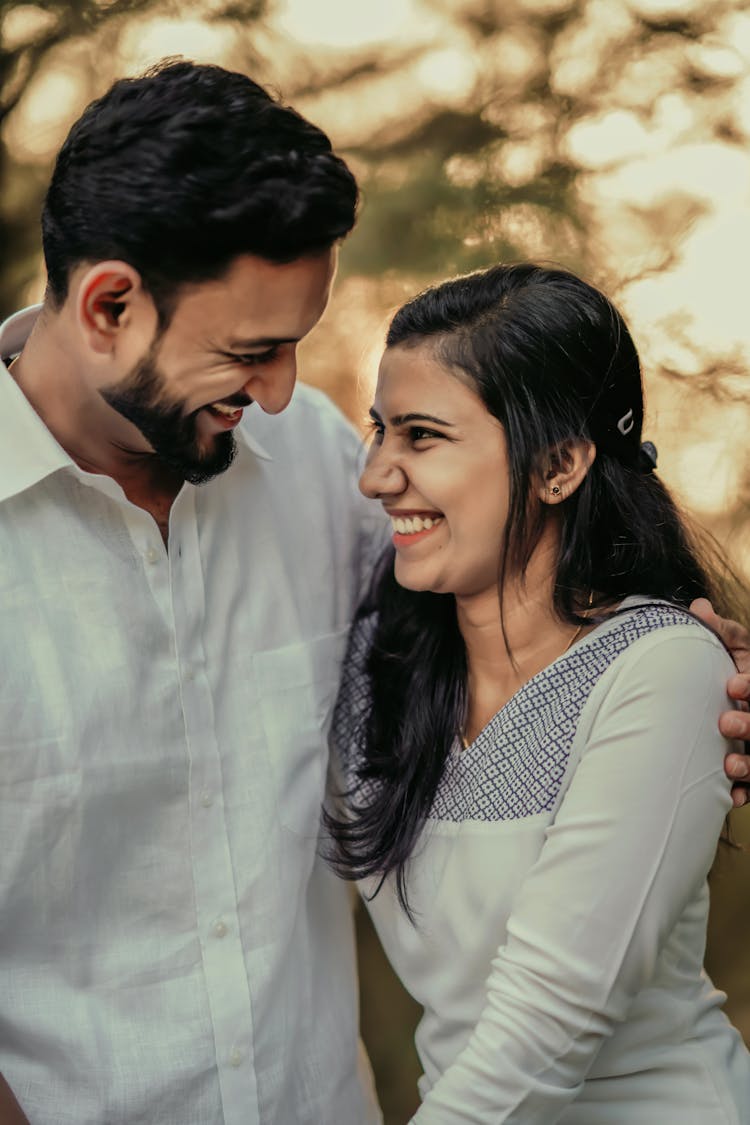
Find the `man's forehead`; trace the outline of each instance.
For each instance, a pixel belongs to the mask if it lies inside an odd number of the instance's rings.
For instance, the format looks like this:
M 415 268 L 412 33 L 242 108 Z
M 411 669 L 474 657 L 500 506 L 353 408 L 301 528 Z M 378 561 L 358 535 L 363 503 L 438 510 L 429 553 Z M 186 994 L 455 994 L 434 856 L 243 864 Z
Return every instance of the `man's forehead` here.
M 280 265 L 247 256 L 235 260 L 233 267 L 220 278 L 191 284 L 182 289 L 176 302 L 169 330 L 173 339 L 191 340 L 198 344 L 207 342 L 216 348 L 237 353 L 255 351 L 285 344 L 296 344 L 312 329 L 325 311 L 335 266 L 334 253 L 329 252 Z
M 215 302 L 219 304 L 229 301 L 240 303 L 252 300 L 253 307 L 275 305 L 286 297 L 292 301 L 308 295 L 315 295 L 329 286 L 335 272 L 336 258 L 334 249 L 320 254 L 282 263 L 276 263 L 249 255 L 244 255 L 234 259 L 226 271 L 216 278 L 185 284 L 180 289 L 180 303 Z

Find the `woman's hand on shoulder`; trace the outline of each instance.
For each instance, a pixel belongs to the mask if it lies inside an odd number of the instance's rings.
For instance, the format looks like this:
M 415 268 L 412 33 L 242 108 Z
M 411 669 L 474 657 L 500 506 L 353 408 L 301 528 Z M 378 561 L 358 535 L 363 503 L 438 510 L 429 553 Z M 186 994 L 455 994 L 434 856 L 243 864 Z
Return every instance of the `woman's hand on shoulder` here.
M 750 743 L 750 632 L 737 622 L 717 616 L 708 600 L 699 598 L 689 606 L 692 613 L 716 632 L 731 654 L 739 671 L 727 682 L 727 695 L 738 703 L 739 709 L 728 710 L 720 716 L 719 728 L 724 737 Z M 746 753 L 729 752 L 725 759 L 725 771 L 734 784 L 732 794 L 735 807 L 740 807 L 750 801 L 750 758 L 747 752 L 750 746 L 746 746 Z

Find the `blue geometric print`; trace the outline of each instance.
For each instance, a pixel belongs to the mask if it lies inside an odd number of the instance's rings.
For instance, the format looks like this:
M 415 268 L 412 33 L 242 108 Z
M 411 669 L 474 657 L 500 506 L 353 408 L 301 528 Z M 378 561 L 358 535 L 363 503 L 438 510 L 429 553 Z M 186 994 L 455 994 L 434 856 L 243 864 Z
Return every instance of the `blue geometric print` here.
M 689 624 L 702 628 L 686 611 L 658 602 L 637 606 L 610 622 L 605 630 L 597 630 L 525 684 L 489 722 L 469 748 L 449 756 L 431 811 L 429 819 L 452 822 L 474 821 L 493 822 L 519 819 L 551 811 L 556 801 L 568 763 L 581 712 L 599 678 L 619 655 L 643 635 L 668 626 Z M 364 726 L 369 708 L 369 685 L 364 666 L 376 623 L 374 616 L 358 623 L 353 632 L 333 724 L 334 742 L 340 752 L 349 786 L 354 783 L 364 744 Z M 356 798 L 368 800 L 372 783 L 358 784 Z

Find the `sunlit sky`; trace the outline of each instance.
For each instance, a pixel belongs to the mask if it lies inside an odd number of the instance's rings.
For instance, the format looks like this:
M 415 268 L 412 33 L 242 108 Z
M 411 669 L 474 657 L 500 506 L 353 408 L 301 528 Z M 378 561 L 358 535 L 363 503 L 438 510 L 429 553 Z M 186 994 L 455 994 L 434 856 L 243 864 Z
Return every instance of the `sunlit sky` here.
M 273 23 L 288 35 L 313 47 L 319 45 L 346 50 L 351 50 L 375 43 L 396 41 L 406 36 L 411 39 L 424 33 L 425 27 L 436 21 L 434 15 L 416 0 L 347 0 L 283 0 L 273 18 Z

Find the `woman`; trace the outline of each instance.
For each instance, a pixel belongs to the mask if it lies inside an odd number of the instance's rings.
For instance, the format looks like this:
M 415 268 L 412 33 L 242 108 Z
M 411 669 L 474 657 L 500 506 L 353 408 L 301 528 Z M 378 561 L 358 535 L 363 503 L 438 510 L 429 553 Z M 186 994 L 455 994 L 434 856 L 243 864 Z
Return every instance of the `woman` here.
M 429 289 L 397 312 L 388 335 L 372 412 L 374 440 L 359 486 L 392 516 L 394 547 L 356 624 L 334 727 L 348 781 L 348 807 L 330 820 L 339 872 L 359 881 L 385 949 L 405 985 L 425 1009 L 416 1040 L 424 1070 L 418 1125 L 515 1122 L 578 1125 L 723 1125 L 748 1120 L 750 1059 L 702 971 L 708 900 L 706 878 L 731 798 L 722 766 L 725 747 L 716 727 L 732 662 L 716 638 L 685 611 L 693 597 L 719 598 L 655 469 L 655 449 L 641 443 L 643 404 L 638 358 L 626 325 L 604 296 L 567 272 L 527 265 L 500 266 Z

